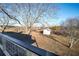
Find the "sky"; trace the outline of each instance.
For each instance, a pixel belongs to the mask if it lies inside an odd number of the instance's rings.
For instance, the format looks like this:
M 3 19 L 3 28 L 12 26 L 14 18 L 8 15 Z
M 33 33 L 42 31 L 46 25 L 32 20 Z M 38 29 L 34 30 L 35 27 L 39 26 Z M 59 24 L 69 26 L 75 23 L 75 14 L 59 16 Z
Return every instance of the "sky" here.
M 56 19 L 51 19 L 47 20 L 49 21 L 49 24 L 54 25 L 59 25 L 64 21 L 68 19 L 68 18 L 77 17 L 79 16 L 79 4 L 77 3 L 60 3 L 55 5 L 60 9 L 58 9 L 57 14 L 58 18 Z
M 45 18 L 49 25 L 55 26 L 53 25 L 59 25 L 64 21 L 68 19 L 68 18 L 77 17 L 79 16 L 79 3 L 53 3 L 56 5 L 58 9 L 57 8 L 56 14 L 57 12 L 56 17 L 58 18 Z M 10 4 L 7 4 L 6 8 L 10 8 Z M 50 3 L 50 7 L 51 6 L 54 4 L 52 3 Z M 48 4 L 47 3 L 47 5 L 48 5 Z M 45 8 L 46 8 L 46 7 L 45 6 Z M 17 25 L 17 24 L 16 23 L 16 25 Z

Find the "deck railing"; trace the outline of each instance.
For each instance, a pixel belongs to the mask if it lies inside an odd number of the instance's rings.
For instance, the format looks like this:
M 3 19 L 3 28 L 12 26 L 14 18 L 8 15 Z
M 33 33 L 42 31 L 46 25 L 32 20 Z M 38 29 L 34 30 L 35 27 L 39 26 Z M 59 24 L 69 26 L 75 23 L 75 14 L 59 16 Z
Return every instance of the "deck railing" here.
M 57 55 L 53 53 L 42 49 L 31 45 L 25 43 L 17 39 L 11 37 L 4 34 L 0 33 L 0 47 L 5 55 L 10 56 L 57 56 Z

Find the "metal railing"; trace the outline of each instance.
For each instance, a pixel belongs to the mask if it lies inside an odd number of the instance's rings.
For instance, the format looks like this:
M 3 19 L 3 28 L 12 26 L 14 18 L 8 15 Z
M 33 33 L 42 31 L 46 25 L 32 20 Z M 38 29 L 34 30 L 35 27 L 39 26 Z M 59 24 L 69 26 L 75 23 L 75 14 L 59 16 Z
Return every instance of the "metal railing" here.
M 17 39 L 11 37 L 3 34 L 1 32 L 0 35 L 0 47 L 5 55 L 10 56 L 58 56 L 55 54 L 50 52 L 37 47 L 27 44 Z

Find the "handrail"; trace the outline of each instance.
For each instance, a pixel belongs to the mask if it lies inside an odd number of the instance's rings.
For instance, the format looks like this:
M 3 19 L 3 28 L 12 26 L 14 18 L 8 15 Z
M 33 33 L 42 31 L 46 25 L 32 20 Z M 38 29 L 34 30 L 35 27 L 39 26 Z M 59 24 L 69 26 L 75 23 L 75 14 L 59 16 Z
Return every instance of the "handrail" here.
M 10 42 L 12 42 L 19 45 L 20 46 L 36 54 L 40 56 L 57 56 L 57 55 L 53 53 L 42 49 L 31 45 L 25 43 L 20 40 L 14 38 L 4 34 L 0 33 L 0 38 L 4 38 L 6 40 Z

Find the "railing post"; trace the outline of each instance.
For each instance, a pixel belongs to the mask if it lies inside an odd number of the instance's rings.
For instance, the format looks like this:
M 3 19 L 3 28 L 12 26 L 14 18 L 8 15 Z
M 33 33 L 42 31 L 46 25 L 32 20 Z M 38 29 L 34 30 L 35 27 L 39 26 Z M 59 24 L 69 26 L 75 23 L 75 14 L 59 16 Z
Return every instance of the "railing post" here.
M 0 48 L 3 49 L 2 42 L 2 37 L 0 35 Z
M 7 49 L 6 45 L 6 42 L 5 37 L 2 37 L 2 49 L 5 55 L 9 56 L 11 55 L 7 52 L 6 47 Z
M 6 49 L 6 40 L 4 40 L 3 36 L 2 39 L 2 43 L 4 52 Z

